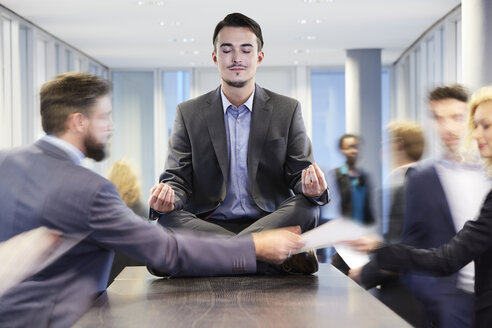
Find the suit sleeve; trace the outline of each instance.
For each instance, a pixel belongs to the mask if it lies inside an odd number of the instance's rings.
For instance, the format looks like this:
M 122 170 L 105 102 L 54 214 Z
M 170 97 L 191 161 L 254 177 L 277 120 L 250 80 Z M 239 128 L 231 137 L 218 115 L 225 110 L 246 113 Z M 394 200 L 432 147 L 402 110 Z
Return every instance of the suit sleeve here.
M 108 182 L 97 192 L 90 206 L 90 213 L 89 226 L 91 233 L 89 238 L 102 247 L 116 250 L 143 261 L 148 265 L 161 272 L 176 276 L 208 276 L 243 273 L 256 273 L 256 260 L 254 244 L 251 235 L 234 238 L 220 238 L 190 233 L 175 233 L 137 217 L 119 198 L 115 187 Z
M 460 232 L 448 243 L 437 249 L 432 249 L 428 250 L 415 248 L 411 246 L 403 245 L 392 245 L 384 247 L 377 251 L 376 256 L 376 261 L 381 268 L 386 270 L 395 271 L 418 270 L 432 275 L 436 275 L 440 276 L 449 275 L 456 272 L 471 261 L 476 259 L 488 249 L 492 246 L 492 210 L 492 192 L 488 194 L 480 213 L 479 218 L 475 221 L 468 221 Z
M 306 168 L 314 162 L 314 158 L 312 152 L 312 147 L 311 142 L 307 136 L 302 116 L 301 105 L 297 101 L 289 131 L 288 146 L 285 165 L 285 179 L 289 188 L 293 190 L 295 194 L 302 194 L 302 170 Z M 328 191 L 325 191 L 321 196 L 312 198 L 306 197 L 318 205 L 324 205 L 329 202 Z

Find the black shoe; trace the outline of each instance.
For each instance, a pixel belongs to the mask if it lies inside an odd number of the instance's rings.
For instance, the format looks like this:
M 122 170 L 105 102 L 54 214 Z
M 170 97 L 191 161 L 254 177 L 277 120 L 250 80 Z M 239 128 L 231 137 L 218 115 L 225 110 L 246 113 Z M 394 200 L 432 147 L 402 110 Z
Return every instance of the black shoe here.
M 169 278 L 167 279 L 171 278 L 171 275 L 167 273 L 163 272 L 160 272 L 151 267 L 147 265 L 146 267 L 149 273 L 151 273 L 153 275 L 160 277 Z
M 312 274 L 318 271 L 319 267 L 317 258 L 314 250 L 309 250 L 309 251 L 297 254 L 290 257 L 280 266 L 282 271 L 289 274 L 299 275 L 308 274 Z

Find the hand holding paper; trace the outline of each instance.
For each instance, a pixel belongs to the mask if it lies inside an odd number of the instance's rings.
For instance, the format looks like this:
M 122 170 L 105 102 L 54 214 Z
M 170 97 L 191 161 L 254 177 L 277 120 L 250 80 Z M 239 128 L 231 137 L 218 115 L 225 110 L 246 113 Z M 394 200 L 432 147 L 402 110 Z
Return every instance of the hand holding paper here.
M 309 250 L 334 246 L 339 254 L 351 268 L 363 265 L 369 261 L 369 255 L 352 250 L 348 245 L 343 245 L 348 241 L 356 240 L 364 236 L 373 235 L 375 234 L 374 228 L 361 225 L 351 220 L 341 218 L 330 221 L 316 228 L 306 232 L 301 235 L 301 236 L 306 245 L 299 251 L 302 252 Z

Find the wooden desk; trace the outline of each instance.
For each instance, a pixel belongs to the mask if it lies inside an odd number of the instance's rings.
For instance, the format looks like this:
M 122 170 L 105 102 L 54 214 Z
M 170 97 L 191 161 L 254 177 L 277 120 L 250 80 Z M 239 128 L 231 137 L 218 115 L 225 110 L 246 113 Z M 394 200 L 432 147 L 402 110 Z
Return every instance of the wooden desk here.
M 97 299 L 95 306 L 82 317 L 74 327 L 231 327 L 235 328 L 244 327 L 373 327 L 381 328 L 410 327 L 406 322 L 362 288 L 329 264 L 320 264 L 320 271 L 314 276 L 246 276 L 226 277 L 157 279 L 146 271 L 145 267 L 126 267 L 102 296 Z

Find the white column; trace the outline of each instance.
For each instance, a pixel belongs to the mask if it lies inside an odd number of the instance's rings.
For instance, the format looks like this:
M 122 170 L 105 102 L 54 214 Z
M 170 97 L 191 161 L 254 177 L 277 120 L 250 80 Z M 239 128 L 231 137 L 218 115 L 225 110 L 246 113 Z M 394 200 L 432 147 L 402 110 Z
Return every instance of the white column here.
M 471 90 L 469 91 L 474 91 L 483 86 L 492 84 L 492 1 L 488 0 L 462 0 L 462 58 L 463 84 Z
M 355 49 L 346 51 L 345 75 L 346 119 L 346 132 L 356 134 L 361 137 L 361 150 L 360 154 L 359 165 L 370 174 L 373 190 L 373 196 L 375 190 L 379 190 L 381 186 L 381 161 L 380 157 L 382 109 L 381 92 L 381 49 Z

